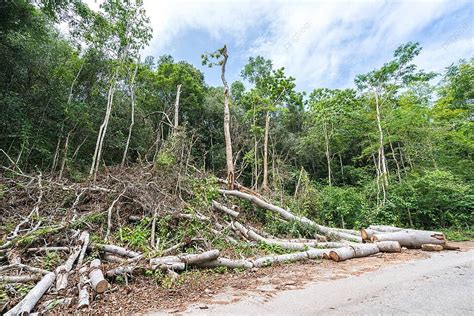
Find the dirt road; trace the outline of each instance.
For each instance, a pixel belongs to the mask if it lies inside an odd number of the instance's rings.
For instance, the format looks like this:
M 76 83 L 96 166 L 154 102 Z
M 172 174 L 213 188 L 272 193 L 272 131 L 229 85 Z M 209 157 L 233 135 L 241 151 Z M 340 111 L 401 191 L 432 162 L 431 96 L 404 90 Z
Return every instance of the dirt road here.
M 230 304 L 223 304 L 226 300 L 231 302 L 232 293 L 222 294 L 218 303 L 210 304 L 195 304 L 188 307 L 184 314 L 203 315 L 318 315 L 332 314 L 337 315 L 358 314 L 406 314 L 431 315 L 436 314 L 463 315 L 474 315 L 474 250 L 460 252 L 443 252 L 434 254 L 428 259 L 412 261 L 382 268 L 378 270 L 335 280 L 318 281 L 305 284 L 303 288 L 287 291 L 281 291 L 269 298 L 264 295 L 255 294 Z

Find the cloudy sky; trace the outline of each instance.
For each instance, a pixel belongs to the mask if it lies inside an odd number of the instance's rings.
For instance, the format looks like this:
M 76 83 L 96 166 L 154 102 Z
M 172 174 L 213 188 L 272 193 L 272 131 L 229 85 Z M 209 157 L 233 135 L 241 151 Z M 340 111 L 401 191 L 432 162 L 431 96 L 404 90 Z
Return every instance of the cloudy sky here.
M 436 1 L 275 1 L 253 0 L 234 1 L 145 0 L 145 7 L 153 28 L 153 39 L 143 55 L 159 56 L 163 54 L 170 54 L 177 60 L 186 60 L 205 72 L 207 83 L 214 85 L 220 84 L 219 71 L 201 66 L 200 55 L 205 52 L 211 52 L 226 43 L 229 51 L 228 81 L 239 80 L 240 71 L 250 56 L 261 55 L 272 60 L 276 67 L 285 67 L 288 74 L 296 78 L 297 89 L 310 91 L 316 87 L 327 87 L 338 88 L 352 86 L 355 75 L 372 70 L 390 59 L 396 47 L 409 41 L 418 41 L 424 49 L 416 61 L 419 66 L 427 70 L 438 71 L 462 58 L 470 58 L 474 51 L 474 1 Z

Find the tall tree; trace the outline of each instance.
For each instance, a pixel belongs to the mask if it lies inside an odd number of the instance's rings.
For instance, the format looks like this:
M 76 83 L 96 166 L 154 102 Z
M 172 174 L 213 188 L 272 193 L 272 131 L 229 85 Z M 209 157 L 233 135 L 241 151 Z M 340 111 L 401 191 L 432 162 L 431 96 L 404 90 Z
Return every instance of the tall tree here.
M 225 78 L 225 69 L 228 58 L 228 54 L 226 45 L 224 45 L 223 48 L 219 49 L 213 53 L 206 55 L 202 55 L 202 61 L 203 65 L 209 65 L 210 68 L 214 65 L 221 65 L 221 79 L 223 83 L 224 87 L 224 130 L 226 155 L 227 175 L 227 181 L 229 189 L 233 189 L 234 185 L 235 177 L 233 157 L 232 148 L 232 143 L 230 131 L 230 121 L 229 98 L 229 88 L 227 82 Z M 209 57 L 210 57 L 218 61 L 215 62 L 209 62 Z

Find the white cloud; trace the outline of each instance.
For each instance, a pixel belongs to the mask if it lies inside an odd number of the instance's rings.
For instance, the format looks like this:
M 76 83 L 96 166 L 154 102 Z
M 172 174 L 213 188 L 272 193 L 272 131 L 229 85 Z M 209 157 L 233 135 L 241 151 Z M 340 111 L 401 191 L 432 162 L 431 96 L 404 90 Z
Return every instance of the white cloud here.
M 466 6 L 466 2 L 440 1 L 303 1 L 243 1 L 227 0 L 221 1 L 159 0 L 144 0 L 145 7 L 150 18 L 154 33 L 154 38 L 144 54 L 158 55 L 173 51 L 177 39 L 184 34 L 200 31 L 205 32 L 213 38 L 240 45 L 243 58 L 259 54 L 272 59 L 276 67 L 285 67 L 288 74 L 297 78 L 298 87 L 308 90 L 315 87 L 328 86 L 338 87 L 351 86 L 355 75 L 369 71 L 390 59 L 395 48 L 404 42 L 423 39 L 424 28 L 430 27 L 441 17 L 450 15 L 461 7 Z M 442 32 L 450 30 L 438 30 L 439 39 L 426 43 L 422 41 L 425 48 L 417 60 L 420 65 L 430 70 L 440 70 L 461 57 L 469 57 L 474 49 L 471 32 L 448 36 Z

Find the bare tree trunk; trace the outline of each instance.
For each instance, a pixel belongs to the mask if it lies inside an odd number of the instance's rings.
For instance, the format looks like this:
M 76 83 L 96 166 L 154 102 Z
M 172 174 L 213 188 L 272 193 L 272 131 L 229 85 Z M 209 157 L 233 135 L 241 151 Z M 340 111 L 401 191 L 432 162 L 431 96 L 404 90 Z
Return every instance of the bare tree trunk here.
M 401 172 L 399 163 L 397 158 L 396 155 L 393 145 L 390 139 L 389 138 L 389 143 L 393 158 L 396 165 L 397 173 L 397 177 L 400 184 L 401 182 Z
M 444 234 L 438 232 L 415 230 L 410 230 L 408 229 L 399 231 L 383 233 L 379 233 L 372 236 L 371 240 L 375 242 L 380 241 L 397 241 L 401 244 L 399 245 L 410 248 L 420 248 L 424 244 L 433 244 L 442 245 L 446 244 L 446 240 Z
M 109 87 L 107 101 L 106 112 L 103 123 L 100 126 L 94 153 L 89 175 L 93 177 L 95 181 L 98 168 L 100 164 L 100 158 L 101 158 L 103 142 L 109 121 L 111 111 L 112 107 L 114 93 L 115 91 L 116 77 L 118 73 L 118 69 L 116 69 L 111 79 L 111 82 Z
M 56 275 L 54 272 L 50 272 L 42 278 L 40 282 L 22 299 L 19 303 L 5 314 L 5 316 L 28 315 L 43 295 L 51 286 L 54 282 Z
M 59 175 L 59 179 L 61 179 L 63 174 L 67 159 L 67 157 L 69 141 L 72 130 L 68 132 L 65 142 L 64 146 L 64 150 L 63 157 L 62 161 Z
M 121 165 L 122 169 L 125 163 L 127 154 L 129 147 L 130 141 L 135 120 L 135 85 L 134 85 L 136 74 L 137 74 L 138 64 L 139 61 L 137 61 L 134 72 L 132 76 L 130 85 L 131 107 L 131 122 L 129 126 L 129 130 L 125 148 L 124 151 Z
M 225 71 L 226 63 L 228 58 L 227 49 L 225 45 L 222 50 L 222 54 L 224 58 L 222 62 L 221 78 L 224 86 L 224 127 L 225 145 L 226 153 L 227 175 L 227 179 L 228 187 L 231 191 L 233 189 L 235 177 L 234 170 L 232 148 L 230 129 L 230 121 L 229 98 L 229 88 L 227 82 L 225 78 Z
M 332 184 L 332 180 L 331 161 L 331 157 L 329 143 L 329 137 L 327 127 L 327 123 L 325 122 L 323 122 L 324 135 L 325 139 L 325 144 L 326 150 L 325 152 L 327 161 L 328 173 L 328 185 L 331 186 Z
M 181 85 L 180 83 L 177 87 L 176 97 L 174 111 L 174 130 L 175 132 L 178 127 L 179 123 L 179 105 L 181 90 Z
M 378 153 L 379 157 L 378 160 L 378 164 L 380 172 L 381 183 L 382 190 L 384 194 L 384 198 L 381 204 L 385 204 L 386 200 L 386 190 L 388 187 L 388 171 L 387 167 L 385 154 L 384 149 L 384 137 L 381 120 L 381 114 L 380 109 L 379 98 L 377 92 L 375 94 L 375 102 L 376 114 L 377 126 L 379 134 L 379 148 Z
M 301 180 L 304 169 L 302 165 L 301 167 L 298 179 L 295 190 L 294 195 L 295 198 L 297 196 L 300 185 Z
M 263 191 L 268 190 L 268 142 L 270 123 L 270 111 L 266 112 L 265 122 L 264 143 L 263 167 L 263 178 L 262 187 Z

